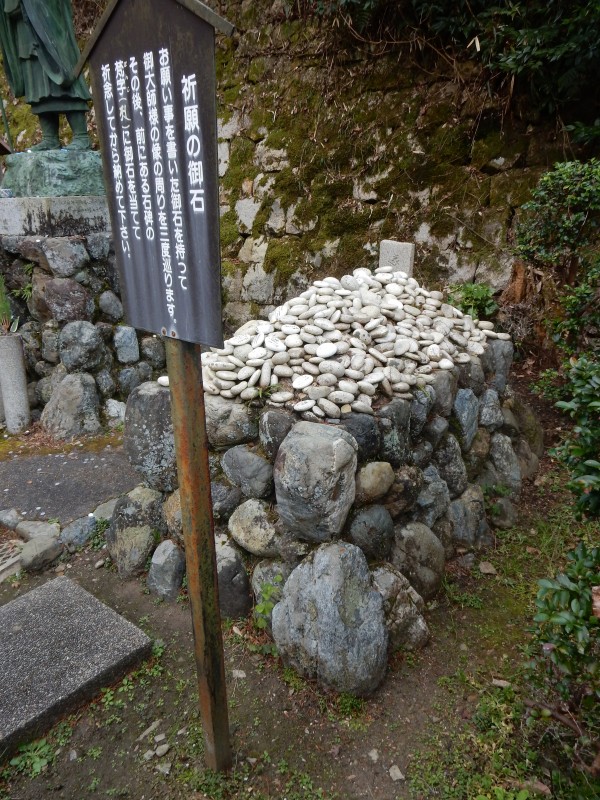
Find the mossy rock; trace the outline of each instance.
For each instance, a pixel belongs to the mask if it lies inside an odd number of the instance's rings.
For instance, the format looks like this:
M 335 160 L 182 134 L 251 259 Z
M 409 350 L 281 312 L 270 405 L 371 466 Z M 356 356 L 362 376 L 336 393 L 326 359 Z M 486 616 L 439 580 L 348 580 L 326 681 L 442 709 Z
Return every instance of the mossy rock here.
M 531 199 L 531 192 L 536 186 L 543 171 L 541 168 L 515 169 L 491 177 L 490 186 L 490 204 L 494 206 L 507 205 L 513 208 L 521 206 Z

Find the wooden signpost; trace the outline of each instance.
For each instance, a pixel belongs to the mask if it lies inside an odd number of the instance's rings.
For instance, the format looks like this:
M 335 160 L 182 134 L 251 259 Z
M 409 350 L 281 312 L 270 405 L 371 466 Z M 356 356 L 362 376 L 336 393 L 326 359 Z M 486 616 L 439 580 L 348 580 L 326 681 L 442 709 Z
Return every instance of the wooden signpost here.
M 215 770 L 227 770 L 231 764 L 231 757 L 222 636 L 219 608 L 200 344 L 222 347 L 219 220 L 214 43 L 215 30 L 231 35 L 233 27 L 198 0 L 111 0 L 78 63 L 78 72 L 89 59 L 115 248 L 126 317 L 131 326 L 165 336 L 180 490 L 187 573 L 207 766 Z

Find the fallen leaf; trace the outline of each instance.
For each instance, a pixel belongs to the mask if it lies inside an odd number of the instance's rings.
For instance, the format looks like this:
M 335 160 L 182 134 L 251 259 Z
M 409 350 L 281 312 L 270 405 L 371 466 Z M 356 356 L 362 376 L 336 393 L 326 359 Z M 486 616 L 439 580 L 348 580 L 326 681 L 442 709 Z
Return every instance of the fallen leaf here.
M 592 612 L 593 616 L 600 618 L 600 586 L 592 587 Z
M 537 780 L 533 780 L 531 781 L 527 781 L 519 785 L 519 789 L 530 790 L 545 796 L 552 796 L 552 791 L 548 786 L 541 782 Z
M 484 562 L 480 562 L 479 567 L 480 572 L 485 575 L 497 575 L 497 572 L 493 565 L 489 562 L 485 561 Z

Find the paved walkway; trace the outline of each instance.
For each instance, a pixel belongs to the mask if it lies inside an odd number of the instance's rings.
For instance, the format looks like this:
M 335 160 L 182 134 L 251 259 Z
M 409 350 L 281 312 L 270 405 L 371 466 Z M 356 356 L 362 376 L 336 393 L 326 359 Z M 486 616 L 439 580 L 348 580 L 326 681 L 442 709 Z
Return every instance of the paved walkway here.
M 109 446 L 98 452 L 77 451 L 67 454 L 19 456 L 7 461 L 0 461 L 0 509 L 15 508 L 28 518 L 41 520 L 58 519 L 62 527 L 94 510 L 100 503 L 126 493 L 141 482 L 141 478 L 131 467 L 122 449 Z

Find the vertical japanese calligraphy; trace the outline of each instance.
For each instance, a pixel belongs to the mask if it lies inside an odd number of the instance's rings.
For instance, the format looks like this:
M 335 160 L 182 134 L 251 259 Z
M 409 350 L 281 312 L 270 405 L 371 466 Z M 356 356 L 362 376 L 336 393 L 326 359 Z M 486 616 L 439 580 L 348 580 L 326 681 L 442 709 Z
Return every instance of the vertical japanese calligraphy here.
M 148 0 L 142 11 L 149 24 L 136 28 L 134 10 L 128 3 L 117 6 L 114 18 L 125 18 L 134 31 L 111 26 L 111 36 L 103 39 L 93 55 L 98 58 L 93 75 L 107 184 L 111 187 L 109 202 L 126 317 L 133 326 L 174 338 L 217 346 L 222 342 L 215 82 L 214 75 L 214 29 L 195 16 L 183 32 L 170 17 L 160 16 L 161 24 L 157 29 L 152 15 L 158 12 L 159 0 Z M 178 6 L 175 13 L 189 19 L 189 12 Z

